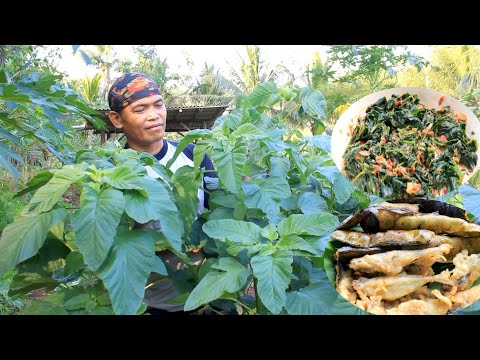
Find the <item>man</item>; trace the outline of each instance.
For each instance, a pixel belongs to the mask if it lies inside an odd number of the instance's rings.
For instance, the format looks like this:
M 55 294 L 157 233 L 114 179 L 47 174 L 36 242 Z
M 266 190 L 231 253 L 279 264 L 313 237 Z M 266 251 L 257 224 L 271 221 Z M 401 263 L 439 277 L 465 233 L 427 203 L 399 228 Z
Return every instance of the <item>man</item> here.
M 108 92 L 108 100 L 110 108 L 109 118 L 116 128 L 122 128 L 127 138 L 126 148 L 131 148 L 138 151 L 150 153 L 164 165 L 173 157 L 177 144 L 164 139 L 167 117 L 167 113 L 163 98 L 155 81 L 143 74 L 137 73 L 127 73 L 116 80 Z M 152 273 L 147 284 L 155 284 L 146 289 L 144 300 L 149 307 L 148 312 L 155 314 L 185 314 L 183 310 L 184 304 L 167 304 L 168 301 L 179 295 L 172 282 L 169 278 Z M 170 168 L 174 172 L 183 165 L 194 166 L 193 155 L 194 144 L 189 144 L 177 158 Z M 169 251 L 163 251 L 159 254 L 172 270 L 185 268 L 185 264 L 175 255 Z M 203 211 L 204 207 L 208 207 L 208 195 L 202 190 L 207 187 L 206 177 L 216 177 L 215 172 L 204 172 L 203 187 L 198 192 L 200 203 L 199 213 Z M 209 170 L 214 170 L 213 162 L 206 154 L 200 167 Z M 188 254 L 194 264 L 199 265 L 204 257 L 201 252 Z M 149 171 L 149 176 L 158 177 L 158 173 Z

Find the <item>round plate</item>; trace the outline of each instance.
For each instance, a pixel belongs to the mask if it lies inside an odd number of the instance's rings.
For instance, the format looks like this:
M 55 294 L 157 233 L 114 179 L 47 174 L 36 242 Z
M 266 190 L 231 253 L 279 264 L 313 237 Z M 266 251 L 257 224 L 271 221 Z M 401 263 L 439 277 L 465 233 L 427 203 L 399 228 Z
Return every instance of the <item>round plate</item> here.
M 336 123 L 331 135 L 331 147 L 332 157 L 337 167 L 345 176 L 343 156 L 352 137 L 353 131 L 356 127 L 359 119 L 363 118 L 368 107 L 373 104 L 382 97 L 386 97 L 388 101 L 393 94 L 401 96 L 406 93 L 414 94 L 418 95 L 420 101 L 425 107 L 439 110 L 446 106 L 450 106 L 452 114 L 463 114 L 467 117 L 466 127 L 467 137 L 477 139 L 477 158 L 480 159 L 480 122 L 470 109 L 458 100 L 449 95 L 441 93 L 432 89 L 411 87 L 398 87 L 380 91 L 367 95 L 350 106 L 340 117 Z M 466 182 L 473 173 L 480 168 L 480 161 L 478 161 L 473 171 L 466 173 L 462 182 Z

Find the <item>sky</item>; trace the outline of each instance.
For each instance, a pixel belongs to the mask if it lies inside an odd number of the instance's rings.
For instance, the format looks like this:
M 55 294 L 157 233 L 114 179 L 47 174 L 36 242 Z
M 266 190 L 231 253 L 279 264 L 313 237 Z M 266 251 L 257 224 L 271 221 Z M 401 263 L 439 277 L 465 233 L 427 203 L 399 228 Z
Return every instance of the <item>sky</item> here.
M 181 74 L 192 71 L 186 64 L 186 58 L 190 57 L 194 62 L 193 75 L 198 75 L 204 63 L 213 64 L 225 75 L 229 74 L 230 65 L 237 69 L 241 61 L 241 57 L 246 58 L 245 45 L 156 45 L 159 57 L 166 58 L 172 70 Z M 313 61 L 315 51 L 319 51 L 322 59 L 325 60 L 328 47 L 323 45 L 260 45 L 261 57 L 268 63 L 275 65 L 282 63 L 298 77 L 305 70 L 305 66 Z M 92 77 L 98 70 L 90 65 L 86 65 L 78 52 L 74 55 L 70 45 L 57 46 L 61 48 L 62 57 L 58 61 L 58 69 L 66 72 L 71 78 L 78 79 L 87 76 Z M 115 45 L 114 49 L 120 58 L 130 58 L 134 61 L 135 57 L 131 45 Z M 427 57 L 431 49 L 425 46 L 415 45 L 408 48 L 418 54 Z M 80 49 L 93 49 L 95 46 L 81 45 Z

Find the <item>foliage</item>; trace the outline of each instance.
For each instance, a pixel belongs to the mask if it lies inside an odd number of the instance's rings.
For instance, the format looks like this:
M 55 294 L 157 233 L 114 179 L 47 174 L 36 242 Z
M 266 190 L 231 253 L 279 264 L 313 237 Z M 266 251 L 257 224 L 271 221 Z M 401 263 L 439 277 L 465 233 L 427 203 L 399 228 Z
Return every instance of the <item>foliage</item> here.
M 338 82 L 333 83 L 335 71 L 332 70 L 332 65 L 323 63 L 318 52 L 315 52 L 313 62 L 307 65 L 304 77 L 308 87 L 317 89 L 324 95 L 327 106 L 325 113 L 325 122 L 332 127 L 335 123 L 339 116 L 334 110 L 347 103 L 353 103 L 358 97 L 358 92 L 353 84 Z
M 100 126 L 100 122 L 94 117 L 95 111 L 71 89 L 59 85 L 60 76 L 44 73 L 40 74 L 36 73 L 25 75 L 18 81 L 12 81 L 5 71 L 0 70 L 0 104 L 1 108 L 0 115 L 0 167 L 18 178 L 19 172 L 12 161 L 22 164 L 23 160 L 19 155 L 9 144 L 16 146 L 24 147 L 32 142 L 40 142 L 56 157 L 64 163 L 71 162 L 69 158 L 58 151 L 58 144 L 62 142 L 57 136 L 72 136 L 71 128 L 69 123 L 73 116 L 80 116 L 87 119 Z
M 392 88 L 394 84 L 392 80 L 396 73 L 403 67 L 410 65 L 416 65 L 420 70 L 425 64 L 425 60 L 407 51 L 405 46 L 380 45 L 374 46 L 342 45 L 333 45 L 329 50 L 329 61 L 338 66 L 346 73 L 339 76 L 340 81 L 360 84 L 364 82 L 366 86 L 366 93 L 370 93 L 385 88 L 389 82 Z
M 78 50 L 85 60 L 86 58 L 88 63 L 90 63 L 95 66 L 98 67 L 101 72 L 103 81 L 103 86 L 101 91 L 99 97 L 106 100 L 106 95 L 113 81 L 111 78 L 111 71 L 114 69 L 118 62 L 118 59 L 112 45 L 95 45 L 96 50 L 83 50 L 85 49 Z
M 30 303 L 21 313 L 90 313 L 94 311 L 134 314 L 142 311 L 142 301 L 148 275 L 156 269 L 155 250 L 169 249 L 188 261 L 180 252 L 202 247 L 208 258 L 197 272 L 193 271 L 194 288 L 181 296 L 187 297 L 186 309 L 200 309 L 213 303 L 228 307 L 234 303 L 249 314 L 308 313 L 324 313 L 332 309 L 322 305 L 324 300 L 306 296 L 315 293 L 315 285 L 324 248 L 330 233 L 347 214 L 369 203 L 368 198 L 350 184 L 335 168 L 329 155 L 330 137 L 323 135 L 305 138 L 285 125 L 282 111 L 275 106 L 284 101 L 298 103 L 295 108 L 312 118 L 318 118 L 326 106 L 317 90 L 279 88 L 273 83 L 262 83 L 250 95 L 237 98 L 237 109 L 219 119 L 213 130 L 193 130 L 179 144 L 176 155 L 190 142 L 197 141 L 194 153 L 195 168 L 185 167 L 174 174 L 163 167 L 151 155 L 123 149 L 103 149 L 79 153 L 74 164 L 64 166 L 59 170 L 41 172 L 30 181 L 21 193 L 34 192 L 28 205 L 5 230 L 0 241 L 0 274 L 18 266 L 10 293 L 18 295 L 40 288 L 53 292 L 47 298 Z M 211 194 L 209 211 L 195 219 L 198 202 L 195 192 L 202 174 L 198 167 L 206 151 L 215 162 L 219 178 L 217 189 Z M 80 204 L 76 206 L 67 202 L 64 195 L 73 184 L 81 188 Z M 70 279 L 88 275 L 97 280 L 82 288 Z M 292 297 L 306 299 L 314 305 L 301 309 L 291 304 Z M 153 221 L 162 222 L 159 232 L 138 225 Z M 245 290 L 254 282 L 254 304 L 245 295 Z M 161 177 L 156 180 L 148 176 L 145 166 L 153 168 Z M 176 287 L 186 289 L 183 278 L 173 276 Z
M 102 79 L 102 75 L 100 73 L 96 73 L 93 78 L 85 77 L 82 82 L 81 93 L 83 97 L 90 105 L 94 105 L 100 97 L 100 87 Z
M 247 58 L 245 59 L 239 55 L 241 58 L 240 70 L 236 70 L 234 67 L 230 66 L 230 75 L 234 84 L 239 88 L 244 95 L 252 91 L 255 87 L 261 83 L 269 81 L 276 81 L 276 76 L 275 71 L 266 67 L 264 60 L 262 60 L 261 55 L 260 47 L 256 45 L 249 45 L 245 47 L 247 54 Z
M 134 46 L 133 48 L 136 55 L 136 61 L 133 62 L 129 59 L 125 59 L 120 62 L 119 70 L 123 73 L 130 72 L 140 72 L 152 78 L 157 84 L 162 94 L 169 104 L 173 95 L 178 95 L 175 82 L 180 80 L 178 73 L 172 72 L 167 58 L 163 58 L 159 57 L 157 50 L 154 46 Z
M 0 45 L 0 68 L 10 75 L 12 79 L 19 79 L 24 75 L 32 72 L 32 71 L 56 75 L 60 75 L 53 64 L 53 59 L 58 58 L 59 48 L 51 48 L 47 50 L 45 46 L 39 45 Z
M 14 198 L 15 192 L 16 192 L 13 180 L 5 172 L 0 179 L 0 234 L 1 234 L 6 225 L 10 223 L 14 220 L 14 216 L 26 205 L 27 201 L 22 199 Z
M 479 86 L 480 72 L 480 50 L 473 45 L 455 46 L 437 46 L 431 55 L 432 59 L 431 64 L 428 68 L 428 86 L 439 91 L 455 96 L 463 96 L 466 92 L 470 92 Z
M 216 95 L 220 96 L 241 94 L 242 93 L 238 87 L 221 75 L 218 69 L 215 69 L 215 66 L 204 63 L 204 66 L 200 74 L 200 79 L 197 79 L 197 85 L 193 88 L 192 93 L 196 94 L 209 95 Z
M 12 270 L 0 276 L 0 315 L 11 315 L 16 313 L 24 306 L 24 302 L 22 300 L 15 297 L 12 297 L 8 294 L 13 277 L 17 274 L 15 270 Z

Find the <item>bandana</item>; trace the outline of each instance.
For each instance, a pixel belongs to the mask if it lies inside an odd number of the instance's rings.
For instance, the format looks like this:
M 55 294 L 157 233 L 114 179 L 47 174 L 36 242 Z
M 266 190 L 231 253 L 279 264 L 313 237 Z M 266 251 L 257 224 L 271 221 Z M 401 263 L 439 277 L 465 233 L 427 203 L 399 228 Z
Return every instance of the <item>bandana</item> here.
M 116 80 L 110 89 L 108 95 L 108 102 L 111 110 L 119 112 L 132 103 L 143 98 L 154 95 L 161 95 L 158 87 L 154 80 L 143 74 L 137 73 L 127 73 Z

